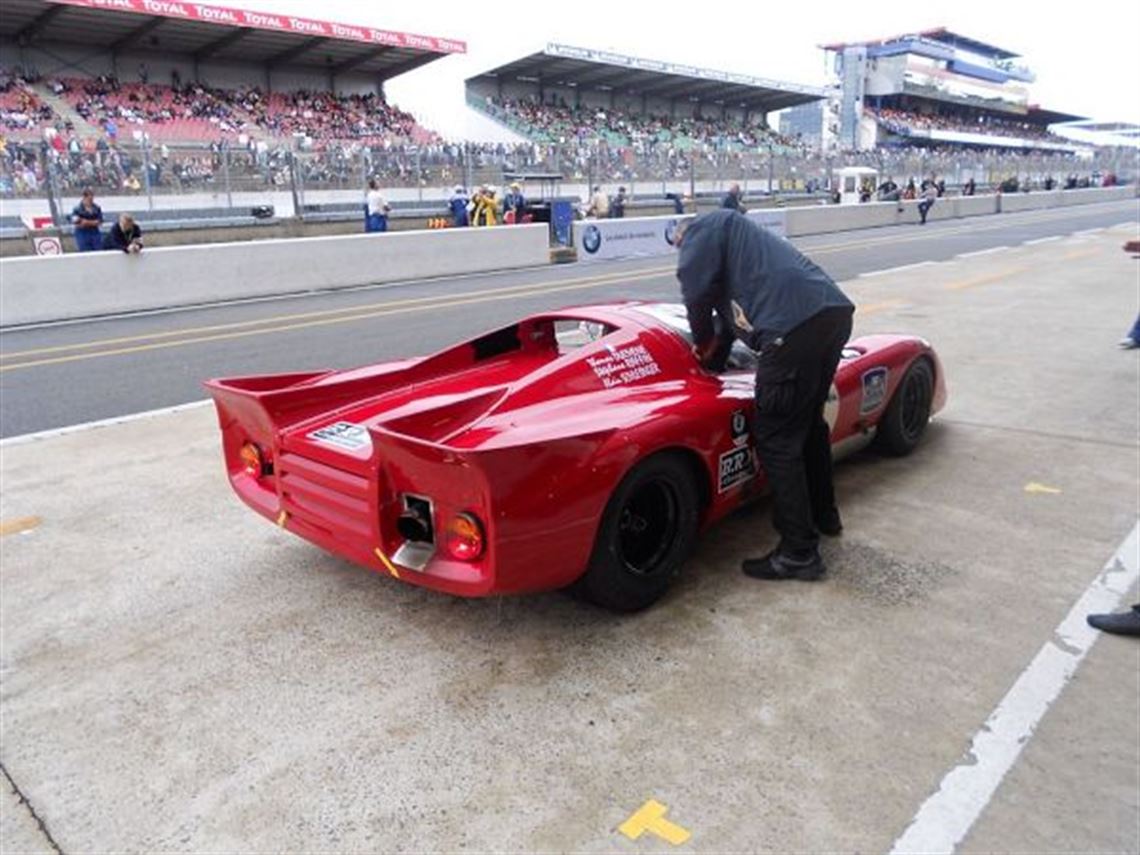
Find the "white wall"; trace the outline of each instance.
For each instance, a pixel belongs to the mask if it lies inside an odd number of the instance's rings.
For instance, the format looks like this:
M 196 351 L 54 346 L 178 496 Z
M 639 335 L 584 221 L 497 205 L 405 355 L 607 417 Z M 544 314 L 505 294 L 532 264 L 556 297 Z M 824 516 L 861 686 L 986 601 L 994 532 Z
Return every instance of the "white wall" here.
M 483 229 L 475 228 L 239 242 L 197 246 L 153 248 L 138 256 L 108 252 L 0 259 L 0 327 L 88 316 L 276 294 L 536 266 L 549 263 L 548 226 L 539 224 Z

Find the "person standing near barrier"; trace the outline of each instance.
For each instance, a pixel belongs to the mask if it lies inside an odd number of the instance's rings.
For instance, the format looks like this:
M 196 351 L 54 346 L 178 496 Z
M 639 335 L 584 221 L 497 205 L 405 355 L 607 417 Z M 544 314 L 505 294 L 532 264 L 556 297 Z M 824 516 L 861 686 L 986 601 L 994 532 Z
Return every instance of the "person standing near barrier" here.
M 745 209 L 742 202 L 742 193 L 739 183 L 733 183 L 730 187 L 728 192 L 722 201 L 721 207 L 727 209 L 745 213 Z
M 472 226 L 492 226 L 497 225 L 498 203 L 493 190 L 484 185 L 474 195 L 471 200 L 473 205 L 472 214 Z
M 931 180 L 923 183 L 923 188 L 921 192 L 921 200 L 918 205 L 918 210 L 921 219 L 919 224 L 925 224 L 930 210 L 934 205 L 938 197 L 938 191 L 935 181 Z
M 620 185 L 617 193 L 610 203 L 610 217 L 616 219 L 624 218 L 626 201 L 626 188 Z
M 468 210 L 469 201 L 464 187 L 458 184 L 454 189 L 453 193 L 449 201 L 449 207 L 452 218 L 452 223 L 454 227 L 465 227 L 469 225 L 468 214 Z
M 503 212 L 504 222 L 508 222 L 508 215 L 511 223 L 518 224 L 522 222 L 526 203 L 525 197 L 518 182 L 512 182 L 508 190 L 503 199 Z
M 774 524 L 781 538 L 777 548 L 762 558 L 744 560 L 742 571 L 753 578 L 818 580 L 827 572 L 818 549 L 819 533 L 837 535 L 843 530 L 834 495 L 829 426 L 822 413 L 842 352 L 851 332 L 854 306 L 831 278 L 787 241 L 735 211 L 719 209 L 678 225 L 673 244 L 679 248 L 677 272 L 692 334 L 694 354 L 705 368 L 720 370 L 732 337 L 739 338 L 758 354 L 756 374 L 754 440 L 774 497 Z M 718 316 L 722 325 L 719 335 L 713 319 Z
M 112 226 L 103 242 L 103 250 L 118 250 L 128 254 L 139 254 L 142 250 L 142 230 L 129 213 L 122 213 Z
M 88 187 L 82 191 L 81 200 L 72 211 L 71 220 L 75 227 L 75 239 L 78 252 L 98 251 L 102 249 L 102 239 L 100 228 L 103 221 L 103 214 L 100 206 L 95 203 L 93 190 Z
M 609 217 L 609 200 L 608 195 L 604 192 L 600 186 L 595 186 L 586 215 L 599 219 L 603 219 Z
M 370 179 L 368 183 L 368 191 L 366 197 L 365 210 L 366 214 L 365 231 L 370 233 L 387 231 L 389 206 L 379 189 L 376 179 Z

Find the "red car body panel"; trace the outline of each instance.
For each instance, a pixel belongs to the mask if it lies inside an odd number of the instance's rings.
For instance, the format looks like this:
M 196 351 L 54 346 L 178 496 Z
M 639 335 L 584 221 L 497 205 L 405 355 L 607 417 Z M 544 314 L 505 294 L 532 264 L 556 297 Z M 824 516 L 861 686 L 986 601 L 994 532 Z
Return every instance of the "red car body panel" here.
M 753 370 L 743 368 L 716 375 L 703 371 L 692 357 L 680 306 L 631 303 L 582 307 L 541 314 L 427 357 L 348 370 L 216 379 L 205 384 L 216 402 L 228 475 L 238 496 L 257 512 L 340 557 L 416 584 L 459 595 L 478 596 L 558 588 L 573 582 L 586 568 L 606 504 L 619 482 L 641 460 L 664 449 L 683 453 L 700 476 L 704 525 L 712 524 L 763 488 L 764 478 L 752 454 L 749 437 L 754 395 Z M 935 372 L 934 412 L 947 398 L 942 368 L 930 345 L 914 336 L 876 335 L 853 340 L 840 365 L 827 409 L 835 449 L 869 438 L 908 367 L 918 358 L 929 359 Z M 395 560 L 406 541 L 396 526 L 408 498 L 430 501 L 434 533 L 459 512 L 475 515 L 482 527 L 486 551 L 474 562 L 454 559 L 439 546 L 419 570 Z M 246 442 L 256 443 L 273 471 L 249 472 L 238 454 Z

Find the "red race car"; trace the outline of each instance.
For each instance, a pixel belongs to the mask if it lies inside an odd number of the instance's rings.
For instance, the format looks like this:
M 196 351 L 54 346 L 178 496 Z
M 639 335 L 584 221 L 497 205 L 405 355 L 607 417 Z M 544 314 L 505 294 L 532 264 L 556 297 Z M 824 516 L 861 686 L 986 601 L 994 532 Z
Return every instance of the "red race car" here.
M 536 315 L 427 357 L 344 370 L 218 379 L 205 384 L 216 402 L 228 475 L 239 497 L 262 516 L 341 557 L 408 582 L 467 597 L 573 587 L 595 603 L 620 611 L 642 609 L 659 598 L 682 567 L 699 531 L 759 492 L 765 483 L 751 444 L 755 354 L 735 344 L 723 374 L 703 371 L 691 353 L 687 320 L 680 304 L 627 303 L 581 307 Z M 837 456 L 876 441 L 891 454 L 910 453 L 946 397 L 942 366 L 928 343 L 916 337 L 876 334 L 851 341 L 843 355 L 826 409 Z

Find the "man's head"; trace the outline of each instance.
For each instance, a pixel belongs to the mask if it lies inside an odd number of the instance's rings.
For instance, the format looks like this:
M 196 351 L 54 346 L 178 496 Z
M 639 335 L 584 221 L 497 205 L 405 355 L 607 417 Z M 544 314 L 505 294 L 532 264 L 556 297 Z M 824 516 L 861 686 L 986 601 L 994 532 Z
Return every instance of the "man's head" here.
M 521 189 L 519 182 L 513 182 L 509 185 L 511 190 L 517 192 Z
M 91 203 L 94 199 L 94 193 L 93 189 L 89 187 L 85 187 L 82 191 L 81 196 L 82 200 L 86 203 Z
M 131 214 L 127 213 L 121 213 L 119 217 L 119 222 L 120 228 L 124 231 L 129 231 L 134 227 L 135 222 Z
M 741 189 L 739 183 L 734 183 L 730 185 L 729 192 L 730 195 L 738 197 L 741 195 Z

